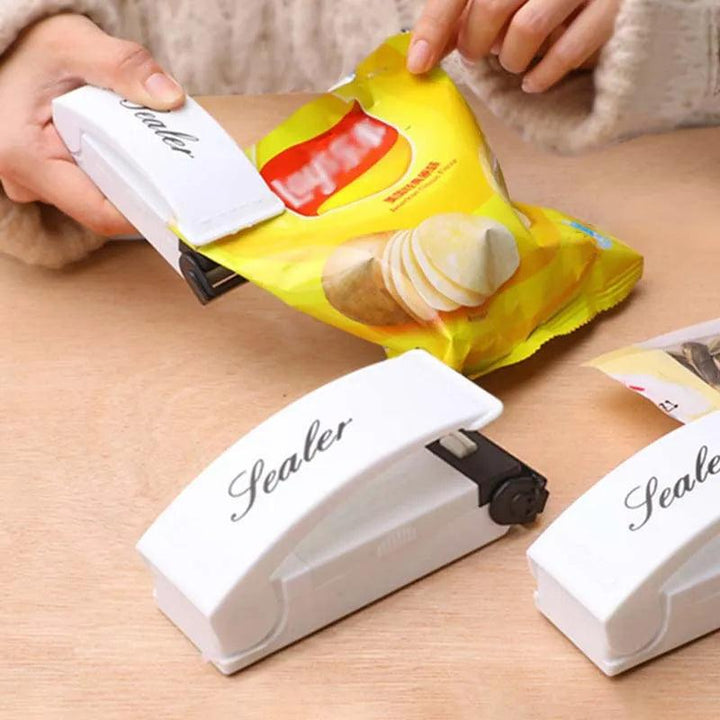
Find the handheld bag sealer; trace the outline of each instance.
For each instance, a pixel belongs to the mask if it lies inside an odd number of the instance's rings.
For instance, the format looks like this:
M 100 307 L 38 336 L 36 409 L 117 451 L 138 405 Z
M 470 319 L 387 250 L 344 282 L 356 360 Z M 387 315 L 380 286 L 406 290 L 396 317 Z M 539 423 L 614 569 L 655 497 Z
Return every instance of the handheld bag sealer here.
M 531 522 L 544 507 L 547 495 L 543 478 L 476 432 L 501 414 L 501 402 L 423 351 L 416 350 L 347 375 L 299 399 L 243 437 L 199 475 L 156 520 L 139 541 L 138 549 L 154 573 L 156 601 L 161 609 L 223 673 L 232 673 L 505 534 L 510 524 Z
M 170 111 L 157 111 L 129 102 L 111 91 L 85 85 L 53 100 L 54 125 L 76 162 L 115 206 L 158 251 L 177 272 L 184 276 L 200 300 L 205 303 L 245 280 L 195 252 L 178 238 L 183 238 L 195 246 L 201 246 L 280 214 L 286 209 L 283 203 L 269 188 L 240 148 L 219 124 L 194 100 L 187 98 L 183 108 Z
M 566 510 L 532 545 L 527 553 L 537 582 L 536 606 L 606 674 L 615 675 L 710 632 L 720 627 L 720 413 L 714 413 L 668 434 L 620 465 Z

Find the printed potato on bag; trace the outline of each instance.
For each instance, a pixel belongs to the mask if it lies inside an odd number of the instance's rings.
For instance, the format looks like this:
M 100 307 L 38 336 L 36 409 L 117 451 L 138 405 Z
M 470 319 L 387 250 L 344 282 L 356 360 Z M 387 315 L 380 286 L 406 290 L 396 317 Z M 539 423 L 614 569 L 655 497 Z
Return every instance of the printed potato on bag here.
M 323 273 L 323 287 L 328 301 L 340 312 L 359 322 L 371 325 L 407 324 L 411 319 L 420 324 L 442 323 L 441 314 L 464 308 L 480 308 L 518 269 L 520 260 L 516 240 L 508 229 L 489 218 L 461 214 L 433 215 L 414 229 L 350 240 L 338 246 L 326 263 Z
M 472 112 L 449 77 L 439 68 L 424 77 L 411 76 L 404 68 L 409 36 L 391 38 L 360 65 L 350 80 L 303 107 L 247 152 L 268 184 L 287 206 L 287 213 L 262 224 L 197 250 L 271 292 L 290 305 L 344 330 L 384 346 L 391 356 L 420 346 L 457 369 L 475 376 L 532 355 L 546 340 L 573 330 L 626 297 L 642 274 L 642 257 L 617 240 L 556 211 L 522 205 L 511 200 L 500 168 Z

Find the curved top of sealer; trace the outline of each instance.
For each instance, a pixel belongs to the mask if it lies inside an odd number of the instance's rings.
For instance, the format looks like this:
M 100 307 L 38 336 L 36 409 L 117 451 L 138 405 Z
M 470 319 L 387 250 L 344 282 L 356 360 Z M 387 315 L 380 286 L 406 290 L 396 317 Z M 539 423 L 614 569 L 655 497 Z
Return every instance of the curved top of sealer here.
M 156 111 L 130 102 L 110 91 L 90 86 L 83 86 L 55 99 L 53 103 L 53 117 L 56 128 L 71 152 L 77 156 L 83 153 L 83 143 L 89 143 L 114 169 L 113 182 L 127 184 L 147 202 L 166 224 L 191 244 L 201 246 L 281 213 L 285 209 L 283 203 L 269 188 L 242 150 L 213 117 L 189 97 L 181 108 L 169 111 Z
M 530 560 L 549 574 L 601 622 L 616 623 L 615 643 L 630 650 L 632 633 L 622 621 L 624 615 L 642 623 L 647 617 L 648 633 L 662 610 L 661 593 L 664 585 L 689 561 L 720 533 L 720 413 L 714 413 L 676 430 L 647 447 L 620 465 L 575 502 L 541 535 L 528 551 Z
M 156 567 L 201 611 L 210 616 L 236 587 L 266 585 L 272 573 L 322 517 L 410 449 L 427 444 L 457 428 L 478 429 L 501 415 L 501 402 L 424 351 L 417 350 L 349 374 L 314 391 L 283 409 L 238 441 L 196 478 L 156 520 L 139 542 L 138 549 L 148 562 Z

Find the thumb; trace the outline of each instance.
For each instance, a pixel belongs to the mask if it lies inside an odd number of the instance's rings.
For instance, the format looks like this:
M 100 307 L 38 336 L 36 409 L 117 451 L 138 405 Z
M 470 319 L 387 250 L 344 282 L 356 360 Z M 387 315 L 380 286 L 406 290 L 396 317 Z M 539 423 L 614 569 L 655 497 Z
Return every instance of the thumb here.
M 146 48 L 134 42 L 111 37 L 93 25 L 88 27 L 73 55 L 74 70 L 86 83 L 112 90 L 130 101 L 157 110 L 168 110 L 181 106 L 185 99 L 185 94 L 181 86 L 165 72 Z

